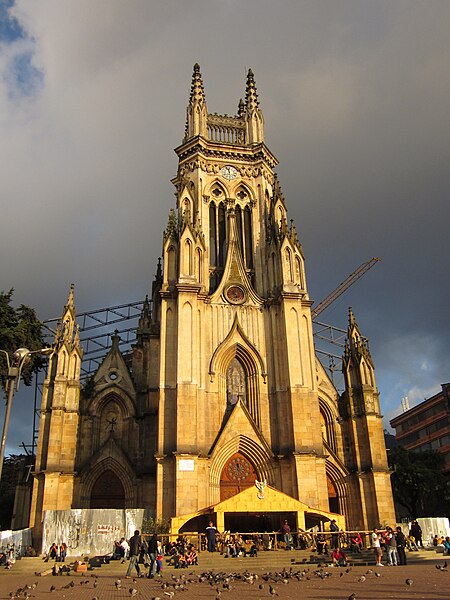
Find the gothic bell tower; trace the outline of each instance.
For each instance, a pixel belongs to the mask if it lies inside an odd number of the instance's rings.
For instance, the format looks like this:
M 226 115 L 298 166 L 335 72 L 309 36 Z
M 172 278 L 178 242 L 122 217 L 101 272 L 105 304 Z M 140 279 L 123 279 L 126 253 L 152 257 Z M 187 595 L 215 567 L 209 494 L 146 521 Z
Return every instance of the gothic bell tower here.
M 183 142 L 176 150 L 179 160 L 177 175 L 172 181 L 176 189 L 176 207 L 170 213 L 163 244 L 163 270 L 158 309 L 160 327 L 159 380 L 152 385 L 159 388 L 156 489 L 157 515 L 167 516 L 191 513 L 229 496 L 230 478 L 235 477 L 237 491 L 245 484 L 227 465 L 231 464 L 295 498 L 323 510 L 329 510 L 325 453 L 323 445 L 309 296 L 307 292 L 303 251 L 293 224 L 288 224 L 288 212 L 280 185 L 273 170 L 278 161 L 265 144 L 263 119 L 252 70 L 248 72 L 244 99 L 239 102 L 236 116 L 209 113 L 200 68 L 196 63 L 193 74 Z

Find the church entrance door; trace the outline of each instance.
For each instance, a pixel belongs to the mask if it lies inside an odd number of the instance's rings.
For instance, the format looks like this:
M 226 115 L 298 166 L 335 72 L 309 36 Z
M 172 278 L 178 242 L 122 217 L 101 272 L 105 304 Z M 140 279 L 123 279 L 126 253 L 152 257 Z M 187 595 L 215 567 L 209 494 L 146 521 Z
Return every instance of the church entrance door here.
M 91 493 L 90 508 L 112 508 L 121 509 L 125 508 L 125 493 L 122 483 L 112 470 L 107 470 L 99 476 L 94 485 Z
M 222 472 L 220 483 L 220 501 L 223 501 L 237 494 L 250 487 L 254 486 L 254 483 L 257 478 L 257 474 L 253 465 L 249 462 L 245 456 L 238 452 L 231 456 L 225 465 Z

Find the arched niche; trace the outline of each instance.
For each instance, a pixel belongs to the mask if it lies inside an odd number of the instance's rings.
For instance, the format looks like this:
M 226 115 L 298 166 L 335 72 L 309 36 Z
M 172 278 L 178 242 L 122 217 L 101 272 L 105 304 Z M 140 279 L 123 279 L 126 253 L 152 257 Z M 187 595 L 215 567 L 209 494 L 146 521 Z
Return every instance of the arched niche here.
M 90 508 L 115 509 L 125 509 L 125 491 L 122 483 L 118 476 L 111 470 L 108 469 L 99 475 L 92 488 L 90 499 Z

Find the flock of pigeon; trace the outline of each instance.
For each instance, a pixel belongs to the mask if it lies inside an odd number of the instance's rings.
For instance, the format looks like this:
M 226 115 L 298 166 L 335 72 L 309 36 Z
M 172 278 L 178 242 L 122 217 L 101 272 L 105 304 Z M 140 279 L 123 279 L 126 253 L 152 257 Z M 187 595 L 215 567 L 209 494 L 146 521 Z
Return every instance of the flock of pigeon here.
M 248 571 L 238 572 L 227 572 L 207 571 L 197 574 L 193 573 L 177 575 L 172 574 L 169 580 L 154 580 L 151 590 L 147 588 L 145 593 L 152 592 L 161 593 L 150 598 L 152 600 L 163 600 L 172 599 L 177 594 L 186 591 L 194 584 L 204 584 L 209 585 L 216 600 L 225 600 L 221 597 L 224 593 L 232 591 L 238 582 L 254 586 L 258 589 L 261 595 L 279 596 L 279 590 L 293 581 L 299 582 L 316 578 L 323 580 L 337 574 L 336 570 L 330 571 L 327 567 L 307 568 L 296 570 L 292 567 L 280 571 L 266 572 L 260 575 Z M 60 597 L 61 590 L 69 590 L 78 586 L 91 587 L 95 590 L 99 586 L 97 574 L 92 574 L 90 579 L 83 578 L 77 583 L 73 580 L 62 586 L 51 585 L 49 591 Z M 28 600 L 32 598 L 39 582 L 35 582 L 9 593 L 10 599 L 23 599 Z M 114 581 L 116 592 L 128 588 L 130 599 L 142 593 L 135 586 L 137 580 L 133 578 L 131 587 L 123 587 L 121 578 Z M 380 572 L 369 568 L 364 574 L 356 577 L 355 583 L 362 584 L 369 578 L 382 576 Z M 351 573 L 353 567 L 349 566 L 345 569 L 339 569 L 339 578 Z M 448 571 L 447 561 L 442 564 L 435 564 L 436 569 L 446 572 Z M 414 584 L 412 579 L 408 578 L 404 581 L 406 586 L 410 587 Z M 348 600 L 357 600 L 357 593 L 355 592 L 349 595 Z M 93 596 L 91 600 L 99 600 L 99 596 Z M 40 588 L 44 589 L 42 582 Z

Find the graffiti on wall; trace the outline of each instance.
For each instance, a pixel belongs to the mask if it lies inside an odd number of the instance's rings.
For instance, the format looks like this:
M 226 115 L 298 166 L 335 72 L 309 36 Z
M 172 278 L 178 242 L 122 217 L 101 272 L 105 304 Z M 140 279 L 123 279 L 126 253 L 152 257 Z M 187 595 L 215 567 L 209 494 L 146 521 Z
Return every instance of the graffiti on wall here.
M 114 541 L 124 537 L 128 540 L 133 534 L 136 529 L 141 529 L 144 515 L 144 509 L 71 509 L 73 510 L 45 511 L 43 525 L 42 552 L 46 552 L 54 542 L 59 546 L 63 541 L 68 545 L 68 555 L 103 555 L 112 553 L 114 548 Z

